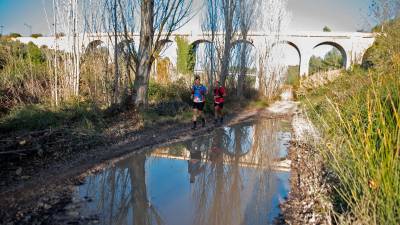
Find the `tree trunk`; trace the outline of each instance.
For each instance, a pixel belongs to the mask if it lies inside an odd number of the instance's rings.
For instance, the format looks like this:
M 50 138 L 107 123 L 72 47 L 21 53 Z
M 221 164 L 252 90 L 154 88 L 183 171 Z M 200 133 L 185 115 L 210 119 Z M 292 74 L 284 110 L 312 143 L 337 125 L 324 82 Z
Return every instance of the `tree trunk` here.
M 136 74 L 133 89 L 133 98 L 135 106 L 141 107 L 147 104 L 147 96 L 148 84 L 152 65 L 153 61 L 152 52 L 154 32 L 153 24 L 154 6 L 154 0 L 143 0 L 141 6 L 141 20 L 140 37 L 140 41 L 138 57 L 138 62 L 136 66 Z
M 54 63 L 54 75 L 55 79 L 54 84 L 54 92 L 55 102 L 55 106 L 58 107 L 58 61 L 57 63 L 58 55 L 58 46 L 57 27 L 57 10 L 55 0 L 53 0 L 53 8 L 54 24 L 54 28 L 55 44 Z
M 221 70 L 220 81 L 223 86 L 225 86 L 226 78 L 229 74 L 230 55 L 232 43 L 233 29 L 233 18 L 236 5 L 235 4 L 234 0 L 225 0 L 225 5 L 223 5 L 225 29 L 224 44 L 224 49 L 222 61 Z
M 237 96 L 239 97 L 243 97 L 244 86 L 245 78 L 247 71 L 247 63 L 248 65 L 247 58 L 247 44 L 243 43 L 240 49 L 241 50 L 240 54 L 240 72 L 238 77 L 237 86 Z M 244 35 L 244 40 L 246 40 L 246 36 L 248 35 Z
M 225 35 L 226 35 L 225 38 L 224 51 L 222 61 L 220 79 L 221 85 L 225 86 L 226 78 L 229 74 L 230 55 L 231 44 L 230 33 L 229 29 L 228 29 Z
M 211 88 L 212 91 L 214 88 L 215 70 L 215 49 L 214 45 L 209 45 L 209 49 L 210 55 L 209 54 L 211 66 L 210 70 L 209 79 L 209 85 Z M 210 43 L 215 43 L 215 33 L 214 28 L 211 33 L 212 36 L 211 39 L 212 42 Z
M 114 65 L 115 69 L 114 74 L 114 83 L 113 87 L 114 91 L 113 96 L 113 104 L 117 104 L 118 103 L 119 91 L 119 78 L 120 80 L 119 73 L 118 54 L 118 32 L 117 9 L 117 0 L 114 0 L 113 11 L 114 16 L 113 14 L 114 38 Z

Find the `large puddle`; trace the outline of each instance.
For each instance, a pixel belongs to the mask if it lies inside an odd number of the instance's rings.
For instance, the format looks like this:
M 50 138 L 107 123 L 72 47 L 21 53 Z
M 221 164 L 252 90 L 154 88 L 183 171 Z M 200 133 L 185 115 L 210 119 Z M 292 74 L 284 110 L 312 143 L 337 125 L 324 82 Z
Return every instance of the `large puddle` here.
M 289 175 L 288 166 L 281 161 L 286 157 L 291 135 L 289 121 L 272 119 L 220 128 L 189 141 L 153 150 L 149 152 L 137 154 L 118 162 L 115 166 L 87 178 L 84 184 L 76 188 L 74 199 L 78 199 L 81 203 L 77 210 L 80 216 L 87 218 L 96 218 L 100 224 L 128 224 L 145 225 L 149 224 L 188 225 L 192 224 L 201 225 L 272 224 L 280 212 L 279 205 L 286 197 L 289 190 Z

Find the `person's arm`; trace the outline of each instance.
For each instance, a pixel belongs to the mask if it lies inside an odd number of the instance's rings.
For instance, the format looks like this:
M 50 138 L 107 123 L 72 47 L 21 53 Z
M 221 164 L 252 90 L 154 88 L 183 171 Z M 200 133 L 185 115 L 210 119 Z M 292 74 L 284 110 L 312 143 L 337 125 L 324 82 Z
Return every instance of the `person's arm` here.
M 201 90 L 201 94 L 204 96 L 206 96 L 207 92 L 207 88 L 204 86 L 202 86 Z

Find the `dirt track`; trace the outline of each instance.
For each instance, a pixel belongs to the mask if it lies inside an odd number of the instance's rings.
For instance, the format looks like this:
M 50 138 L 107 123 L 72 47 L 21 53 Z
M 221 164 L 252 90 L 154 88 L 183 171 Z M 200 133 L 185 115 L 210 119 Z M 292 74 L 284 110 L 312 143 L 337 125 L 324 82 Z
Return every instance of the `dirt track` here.
M 72 201 L 70 195 L 74 185 L 81 183 L 87 175 L 93 173 L 113 164 L 117 160 L 121 157 L 126 157 L 130 154 L 134 154 L 139 151 L 145 151 L 157 147 L 192 138 L 212 130 L 215 127 L 209 122 L 205 128 L 198 129 L 194 131 L 190 129 L 190 124 L 180 123 L 167 123 L 160 125 L 136 131 L 128 132 L 114 144 L 110 146 L 102 146 L 77 152 L 70 156 L 53 162 L 44 167 L 26 166 L 23 170 L 35 171 L 28 180 L 20 180 L 16 182 L 12 182 L 7 186 L 3 186 L 0 190 L 0 224 L 35 224 L 51 224 L 55 216 L 63 211 L 63 207 L 68 203 Z M 254 119 L 263 110 L 249 110 L 226 117 L 226 124 L 232 124 Z M 270 115 L 263 113 L 264 117 Z M 85 224 L 84 220 L 79 222 Z

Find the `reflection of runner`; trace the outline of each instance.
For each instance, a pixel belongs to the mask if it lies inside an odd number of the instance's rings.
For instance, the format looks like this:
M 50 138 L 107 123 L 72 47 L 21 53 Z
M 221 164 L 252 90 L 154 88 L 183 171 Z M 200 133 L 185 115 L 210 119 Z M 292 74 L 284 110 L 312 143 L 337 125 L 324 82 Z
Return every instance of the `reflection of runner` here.
M 201 151 L 191 151 L 190 154 L 190 158 L 188 161 L 188 172 L 190 175 L 190 183 L 194 183 L 195 181 L 195 177 L 199 174 L 205 170 L 204 165 L 202 165 L 201 160 Z

